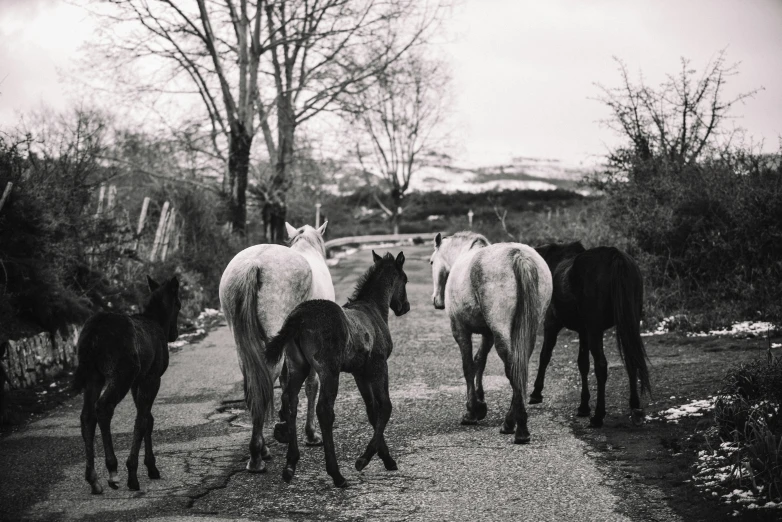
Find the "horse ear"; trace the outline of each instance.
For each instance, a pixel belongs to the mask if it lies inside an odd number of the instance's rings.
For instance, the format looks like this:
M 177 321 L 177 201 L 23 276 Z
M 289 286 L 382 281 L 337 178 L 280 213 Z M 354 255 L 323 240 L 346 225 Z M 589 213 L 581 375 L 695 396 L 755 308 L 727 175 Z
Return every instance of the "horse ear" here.
M 442 237 L 441 233 L 438 232 L 436 236 L 435 237 L 434 242 L 435 248 L 439 248 L 441 245 L 442 241 Z
M 403 268 L 402 267 L 405 261 L 405 257 L 403 252 L 401 250 L 396 259 L 396 263 L 399 268 Z
M 377 254 L 376 254 L 374 250 L 372 250 L 373 259 L 374 263 L 377 263 L 381 261 L 382 259 L 382 257 Z
M 147 280 L 150 291 L 154 292 L 156 290 L 160 287 L 160 284 L 158 283 L 148 275 L 147 276 Z
M 325 232 L 327 227 L 328 221 L 325 221 L 317 230 L 317 231 L 322 237 Z
M 285 224 L 289 239 L 293 239 L 296 235 L 297 233 L 297 229 L 293 227 L 293 226 L 286 222 Z
M 174 294 L 178 292 L 180 284 L 177 277 L 175 276 L 173 277 L 172 277 L 168 284 L 170 292 Z

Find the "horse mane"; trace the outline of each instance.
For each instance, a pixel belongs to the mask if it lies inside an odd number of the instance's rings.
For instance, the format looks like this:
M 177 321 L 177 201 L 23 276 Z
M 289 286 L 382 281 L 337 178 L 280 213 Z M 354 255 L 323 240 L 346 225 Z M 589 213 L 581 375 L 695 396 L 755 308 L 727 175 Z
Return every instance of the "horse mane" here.
M 355 286 L 352 294 L 348 299 L 348 304 L 355 302 L 361 298 L 365 297 L 364 292 L 370 284 L 373 279 L 375 274 L 380 271 L 382 267 L 386 265 L 388 261 L 394 262 L 394 258 L 390 253 L 386 253 L 383 257 L 381 263 L 373 263 L 359 278 Z
M 483 247 L 491 245 L 486 237 L 477 233 L 469 231 L 460 231 L 448 237 L 448 248 L 452 248 L 463 245 L 468 245 L 466 249 L 469 250 L 476 246 Z
M 289 247 L 293 247 L 297 243 L 303 240 L 314 248 L 324 256 L 326 254 L 324 241 L 321 235 L 313 228 L 305 224 L 304 230 L 300 232 L 289 241 Z

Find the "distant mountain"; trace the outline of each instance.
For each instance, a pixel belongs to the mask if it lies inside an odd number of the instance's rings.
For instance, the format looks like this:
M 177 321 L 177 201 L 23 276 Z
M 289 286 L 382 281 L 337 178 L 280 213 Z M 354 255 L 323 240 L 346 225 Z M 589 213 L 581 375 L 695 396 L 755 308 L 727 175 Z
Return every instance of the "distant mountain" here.
M 410 184 L 410 192 L 430 192 L 435 191 L 447 193 L 461 192 L 468 193 L 478 193 L 501 190 L 554 190 L 558 188 L 582 192 L 577 184 L 591 169 L 567 165 L 558 160 L 537 158 L 519 157 L 513 158 L 509 163 L 494 165 L 472 165 L 465 163 L 460 163 L 445 155 L 429 155 L 424 158 L 422 167 L 414 174 Z M 325 189 L 333 193 L 351 193 L 356 189 L 367 184 L 367 179 L 356 165 L 349 165 L 336 176 L 334 183 Z

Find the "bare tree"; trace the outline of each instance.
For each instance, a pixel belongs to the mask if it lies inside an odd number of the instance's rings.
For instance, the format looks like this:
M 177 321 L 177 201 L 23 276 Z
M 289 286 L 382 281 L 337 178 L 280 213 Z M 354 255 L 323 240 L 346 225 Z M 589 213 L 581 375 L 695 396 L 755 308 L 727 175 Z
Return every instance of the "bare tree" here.
M 352 96 L 343 97 L 343 103 L 351 122 L 358 124 L 361 133 L 356 142 L 356 154 L 364 172 L 381 178 L 392 204 L 386 206 L 375 193 L 376 202 L 391 220 L 394 234 L 399 232 L 404 195 L 409 189 L 411 178 L 421 166 L 421 158 L 424 154 L 432 152 L 445 136 L 443 127 L 448 100 L 447 89 L 450 78 L 443 63 L 435 59 L 424 58 L 422 52 L 411 52 L 373 77 L 371 85 Z
M 141 91 L 164 95 L 196 94 L 210 124 L 209 134 L 214 157 L 227 165 L 224 189 L 230 195 L 233 230 L 243 231 L 246 221 L 246 192 L 254 138 L 261 131 L 274 172 L 261 191 L 268 239 L 275 242 L 284 239 L 286 199 L 294 157 L 296 129 L 320 112 L 330 109 L 337 97 L 398 58 L 400 54 L 423 38 L 442 12 L 441 4 L 408 0 L 236 0 L 186 2 L 179 0 L 101 0 L 111 8 L 100 12 L 113 21 L 101 48 L 111 64 L 119 65 L 131 60 L 162 59 L 163 67 L 155 70 L 145 85 L 137 86 Z
M 729 79 L 738 72 L 738 64 L 727 64 L 725 52 L 723 51 L 707 64 L 700 77 L 687 60 L 682 58 L 680 72 L 676 75 L 670 75 L 657 89 L 647 86 L 641 78 L 637 84 L 633 82 L 624 63 L 616 58 L 623 85 L 615 88 L 608 88 L 598 84 L 603 93 L 599 100 L 607 105 L 612 113 L 611 118 L 604 123 L 629 140 L 630 147 L 623 146 L 611 152 L 609 158 L 613 164 L 626 170 L 629 162 L 654 160 L 663 161 L 675 167 L 696 163 L 703 154 L 716 146 L 719 138 L 724 138 L 724 124 L 733 105 L 757 94 L 758 90 L 742 93 L 730 99 L 725 99 L 725 86 Z

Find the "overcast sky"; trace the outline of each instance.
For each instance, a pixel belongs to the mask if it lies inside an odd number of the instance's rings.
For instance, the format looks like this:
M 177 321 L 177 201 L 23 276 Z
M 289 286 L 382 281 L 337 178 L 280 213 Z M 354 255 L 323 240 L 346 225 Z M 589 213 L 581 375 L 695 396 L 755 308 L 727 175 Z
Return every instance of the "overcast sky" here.
M 604 0 L 460 0 L 442 34 L 444 50 L 451 63 L 455 92 L 454 120 L 457 125 L 455 155 L 465 161 L 484 163 L 505 161 L 512 156 L 554 157 L 572 164 L 597 159 L 613 139 L 610 131 L 598 125 L 606 110 L 592 98 L 598 94 L 595 81 L 610 86 L 618 83 L 613 55 L 625 61 L 632 72 L 642 71 L 650 83 L 657 84 L 667 72 L 677 72 L 680 57 L 687 57 L 699 69 L 721 49 L 727 48 L 729 61 L 741 61 L 740 75 L 728 85 L 728 94 L 765 87 L 755 98 L 734 109 L 740 123 L 756 139 L 765 139 L 768 148 L 775 148 L 782 133 L 782 0 L 656 0 L 652 1 Z M 62 0 L 0 0 L 0 126 L 14 124 L 18 112 L 31 110 L 44 102 L 55 108 L 66 108 L 76 89 L 60 71 L 71 71 L 80 46 L 89 43 L 93 25 L 84 12 Z

